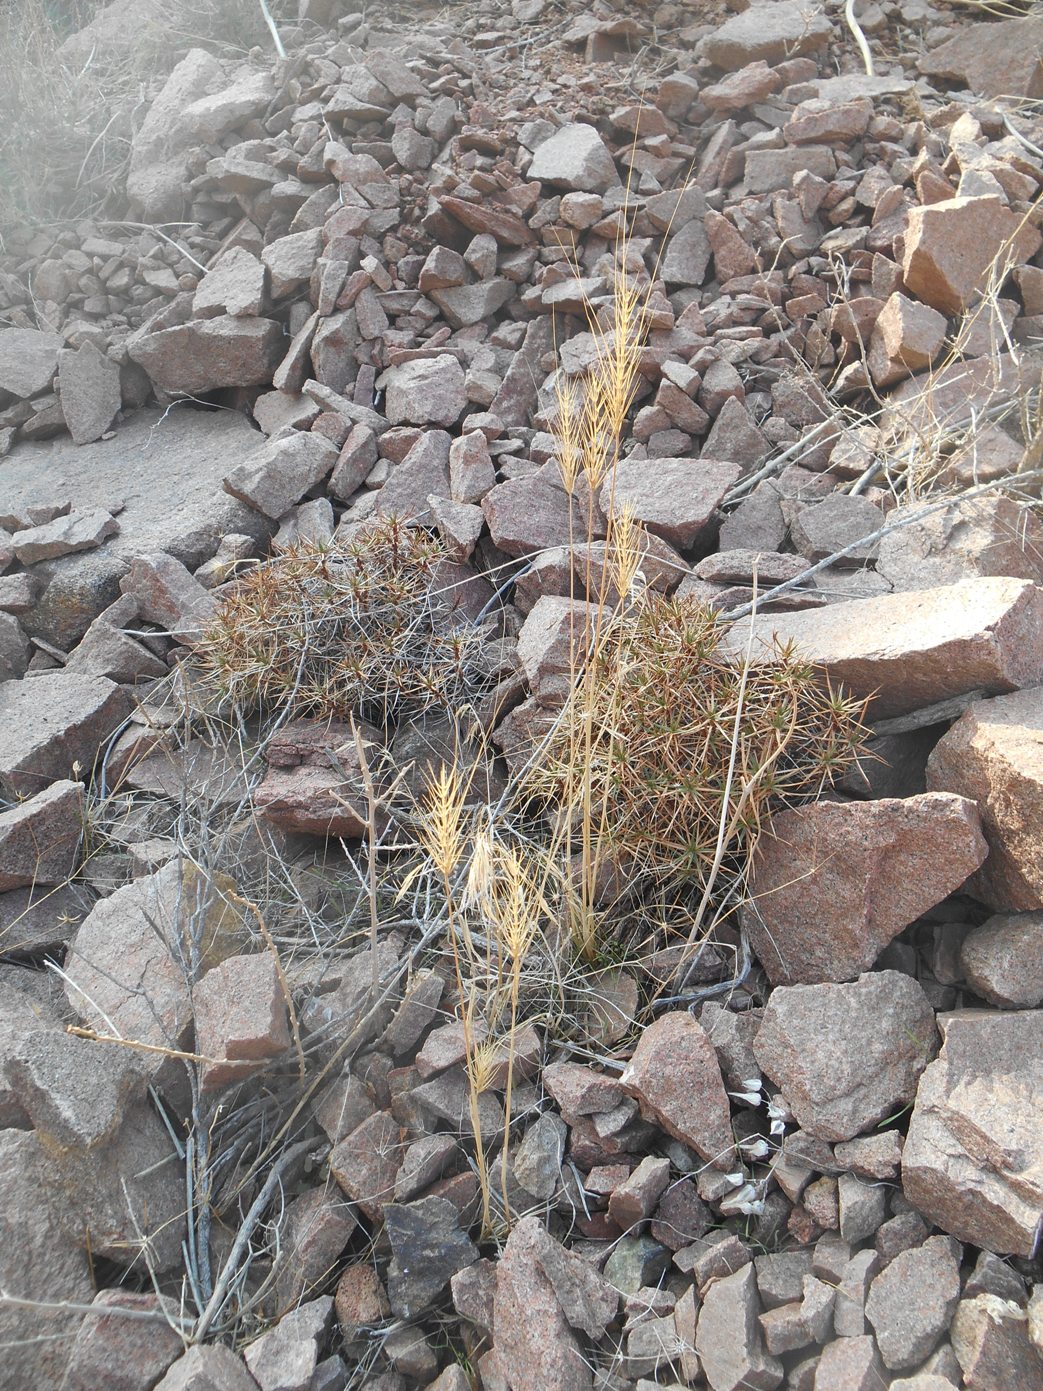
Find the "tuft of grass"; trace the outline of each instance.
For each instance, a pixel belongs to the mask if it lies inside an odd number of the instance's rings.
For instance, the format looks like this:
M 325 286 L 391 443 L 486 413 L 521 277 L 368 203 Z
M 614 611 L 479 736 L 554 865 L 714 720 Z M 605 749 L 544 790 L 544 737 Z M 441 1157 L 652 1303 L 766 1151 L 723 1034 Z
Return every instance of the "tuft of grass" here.
M 232 587 L 201 643 L 200 656 L 207 679 L 220 698 L 238 705 L 321 717 L 356 717 L 382 727 L 433 706 L 448 712 L 492 685 L 484 657 L 490 631 L 456 619 L 450 603 L 438 586 L 438 566 L 448 558 L 442 542 L 392 518 L 366 528 L 350 541 L 324 546 L 301 544 L 256 567 Z
M 0 229 L 43 226 L 121 212 L 132 137 L 148 106 L 148 87 L 159 85 L 192 46 L 243 59 L 255 45 L 271 54 L 273 42 L 257 0 L 135 0 L 133 24 L 105 27 L 103 42 L 63 49 L 63 43 L 104 8 L 99 0 L 11 0 L 0 7 Z M 268 0 L 276 20 L 289 16 L 290 0 Z

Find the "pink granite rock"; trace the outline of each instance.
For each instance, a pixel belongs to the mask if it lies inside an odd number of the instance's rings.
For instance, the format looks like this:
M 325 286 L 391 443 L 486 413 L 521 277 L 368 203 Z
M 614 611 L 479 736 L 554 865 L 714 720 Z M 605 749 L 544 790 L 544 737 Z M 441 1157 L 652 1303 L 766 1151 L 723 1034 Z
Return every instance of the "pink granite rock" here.
M 682 1011 L 662 1015 L 645 1029 L 619 1083 L 638 1101 L 645 1116 L 675 1138 L 688 1145 L 717 1168 L 729 1168 L 734 1156 L 730 1109 L 716 1052 L 703 1027 L 689 1013 Z
M 982 864 L 988 852 L 975 804 L 964 797 L 930 793 L 908 798 L 885 798 L 864 802 L 822 802 L 779 813 L 758 840 L 743 920 L 756 953 L 774 985 L 850 980 L 871 966 L 883 948 L 904 928 L 955 890 Z
M 973 704 L 935 746 L 927 764 L 927 786 L 977 800 L 990 855 L 976 880 L 975 892 L 997 912 L 1037 911 L 1043 907 L 1043 685 Z

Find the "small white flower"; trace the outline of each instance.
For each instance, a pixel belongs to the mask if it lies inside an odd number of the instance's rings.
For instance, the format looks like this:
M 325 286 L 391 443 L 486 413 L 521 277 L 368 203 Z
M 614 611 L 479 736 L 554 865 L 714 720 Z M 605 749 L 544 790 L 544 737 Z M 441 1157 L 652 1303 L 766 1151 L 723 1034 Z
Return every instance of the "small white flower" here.
M 730 1092 L 729 1096 L 738 1101 L 742 1101 L 751 1106 L 759 1106 L 761 1102 L 761 1095 L 759 1091 L 742 1091 L 738 1092 Z
M 758 1092 L 762 1089 L 763 1083 L 761 1076 L 754 1076 L 750 1078 L 743 1079 L 741 1084 L 743 1089 Z
M 738 1187 L 742 1185 L 746 1182 L 746 1176 L 742 1171 L 730 1173 L 723 1176 L 725 1180 L 733 1187 Z
M 759 1159 L 766 1157 L 771 1152 L 771 1147 L 767 1141 L 762 1138 L 751 1138 L 740 1143 L 740 1147 L 750 1158 Z

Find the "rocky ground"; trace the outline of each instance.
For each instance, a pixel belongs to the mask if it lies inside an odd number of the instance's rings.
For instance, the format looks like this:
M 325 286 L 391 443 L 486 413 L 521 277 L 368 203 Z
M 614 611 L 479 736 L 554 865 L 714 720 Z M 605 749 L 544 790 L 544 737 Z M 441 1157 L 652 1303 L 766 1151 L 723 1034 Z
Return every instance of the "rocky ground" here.
M 873 75 L 839 7 L 771 0 L 743 10 L 630 0 L 495 0 L 440 8 L 301 0 L 301 21 L 280 23 L 285 59 L 189 51 L 143 104 L 121 211 L 50 231 L 4 228 L 0 304 L 0 1389 L 160 1391 L 629 1391 L 684 1386 L 771 1391 L 1026 1391 L 1043 1386 L 1043 527 L 1039 521 L 1043 19 L 905 1 L 857 6 Z M 486 722 L 510 771 L 564 700 L 578 563 L 571 555 L 578 509 L 559 473 L 555 381 L 581 379 L 596 350 L 588 317 L 611 306 L 620 253 L 649 284 L 649 329 L 623 461 L 583 517 L 593 543 L 626 503 L 647 534 L 644 581 L 722 610 L 733 651 L 771 662 L 777 633 L 869 704 L 870 756 L 816 802 L 779 813 L 759 847 L 744 908 L 705 946 L 695 987 L 669 998 L 677 948 L 597 967 L 595 1013 L 570 1030 L 525 1023 L 480 1096 L 485 1134 L 504 1129 L 512 1226 L 483 1233 L 463 1037 L 447 956 L 402 908 L 386 904 L 374 945 L 355 932 L 366 782 L 347 726 L 291 721 L 254 744 L 255 730 L 185 706 L 183 669 L 222 601 L 274 544 L 343 542 L 391 515 L 438 535 L 457 620 L 491 648 Z M 127 38 L 134 4 L 119 0 L 66 46 L 70 64 Z M 397 761 L 435 735 L 400 729 Z

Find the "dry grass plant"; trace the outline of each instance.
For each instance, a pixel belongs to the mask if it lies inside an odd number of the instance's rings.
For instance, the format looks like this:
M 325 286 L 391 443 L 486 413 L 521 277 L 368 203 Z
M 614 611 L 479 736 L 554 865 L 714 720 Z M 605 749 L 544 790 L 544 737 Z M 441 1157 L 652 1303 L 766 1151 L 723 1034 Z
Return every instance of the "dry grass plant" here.
M 135 126 L 146 112 L 150 85 L 162 80 L 192 46 L 242 59 L 255 45 L 272 54 L 272 39 L 257 0 L 139 0 L 132 25 L 109 32 L 108 47 L 96 47 L 73 58 L 60 51 L 65 38 L 91 20 L 100 5 L 91 0 L 13 0 L 0 7 L 0 250 L 4 232 L 20 226 L 46 226 L 119 212 Z M 276 19 L 290 15 L 290 0 L 268 0 Z

